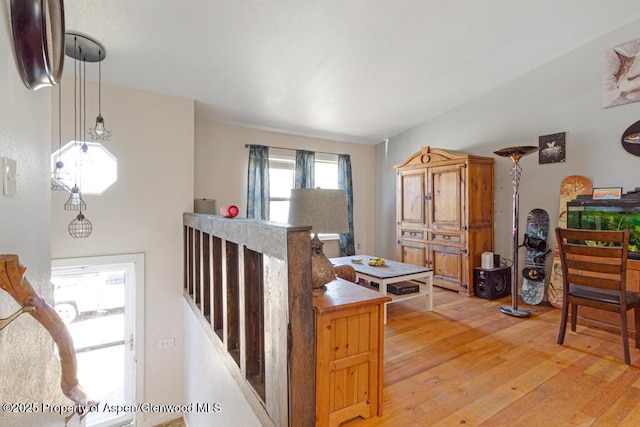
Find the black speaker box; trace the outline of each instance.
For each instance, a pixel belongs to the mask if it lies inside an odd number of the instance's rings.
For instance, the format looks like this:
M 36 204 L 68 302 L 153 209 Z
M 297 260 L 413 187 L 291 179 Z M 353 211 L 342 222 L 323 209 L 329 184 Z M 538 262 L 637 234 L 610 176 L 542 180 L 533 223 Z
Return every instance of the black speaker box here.
M 511 267 L 488 269 L 483 269 L 476 267 L 474 269 L 474 292 L 476 296 L 490 300 L 500 298 L 511 294 Z

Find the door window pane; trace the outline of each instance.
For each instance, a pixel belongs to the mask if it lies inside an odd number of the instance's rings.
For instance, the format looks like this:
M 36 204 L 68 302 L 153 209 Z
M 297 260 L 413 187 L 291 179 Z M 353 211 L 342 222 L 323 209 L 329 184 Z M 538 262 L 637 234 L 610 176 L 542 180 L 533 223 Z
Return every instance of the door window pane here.
M 99 410 L 88 413 L 85 421 L 87 426 L 106 427 L 126 424 L 134 420 L 135 413 L 112 413 L 101 409 L 105 405 L 132 405 L 134 397 L 134 321 L 133 310 L 136 267 L 134 263 L 125 262 L 114 264 L 92 264 L 88 257 L 74 265 L 73 260 L 54 261 L 52 266 L 51 283 L 53 287 L 54 309 L 66 324 L 73 341 L 77 364 L 77 378 L 90 400 L 100 401 Z M 67 261 L 69 265 L 61 265 Z

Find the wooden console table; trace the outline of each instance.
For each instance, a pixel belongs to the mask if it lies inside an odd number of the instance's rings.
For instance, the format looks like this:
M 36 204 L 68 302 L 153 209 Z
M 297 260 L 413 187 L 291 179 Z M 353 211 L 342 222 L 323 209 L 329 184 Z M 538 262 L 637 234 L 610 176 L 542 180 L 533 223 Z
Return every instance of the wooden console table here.
M 313 304 L 315 312 L 316 342 L 316 427 L 336 426 L 345 421 L 359 416 L 366 418 L 376 415 L 382 415 L 383 385 L 384 327 L 382 322 L 384 304 L 391 299 L 380 293 L 338 278 L 327 285 L 327 291 L 313 293 Z

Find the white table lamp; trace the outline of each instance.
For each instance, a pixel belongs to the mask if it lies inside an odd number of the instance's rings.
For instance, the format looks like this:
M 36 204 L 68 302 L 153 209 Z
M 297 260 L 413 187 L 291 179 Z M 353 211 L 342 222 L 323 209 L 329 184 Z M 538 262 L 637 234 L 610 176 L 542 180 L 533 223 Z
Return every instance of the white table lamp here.
M 343 233 L 349 232 L 346 196 L 345 190 L 322 189 L 291 189 L 291 195 L 288 222 L 293 225 L 304 226 L 311 226 L 314 236 L 311 241 L 312 255 L 312 290 L 320 290 L 327 289 L 325 285 L 336 278 L 333 265 L 325 255 L 323 251 L 323 244 L 318 238 L 318 234 Z

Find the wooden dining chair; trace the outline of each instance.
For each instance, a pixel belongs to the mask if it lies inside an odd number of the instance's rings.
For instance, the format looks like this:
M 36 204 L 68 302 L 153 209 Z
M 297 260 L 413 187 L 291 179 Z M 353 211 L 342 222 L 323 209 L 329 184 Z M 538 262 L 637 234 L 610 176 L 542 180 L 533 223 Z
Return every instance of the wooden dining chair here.
M 571 309 L 571 330 L 576 332 L 577 306 L 586 306 L 619 313 L 625 363 L 630 364 L 627 321 L 627 311 L 634 308 L 635 330 L 635 347 L 640 349 L 640 293 L 626 290 L 626 275 L 629 234 L 628 230 L 614 231 L 600 231 L 556 228 L 556 235 L 560 253 L 563 276 L 563 296 L 562 317 L 557 342 L 563 345 L 569 309 Z

